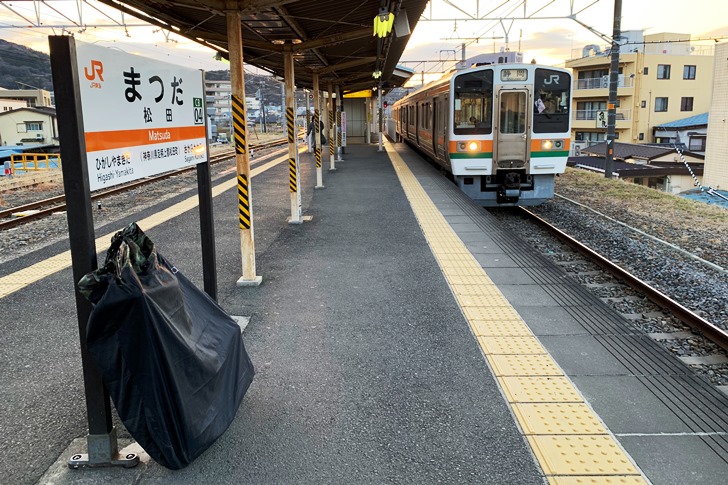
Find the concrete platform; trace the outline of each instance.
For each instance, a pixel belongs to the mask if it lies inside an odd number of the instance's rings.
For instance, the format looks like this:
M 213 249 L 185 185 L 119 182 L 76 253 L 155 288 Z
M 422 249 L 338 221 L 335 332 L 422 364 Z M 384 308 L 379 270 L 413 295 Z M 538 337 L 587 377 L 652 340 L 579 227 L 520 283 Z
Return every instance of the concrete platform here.
M 70 270 L 62 269 L 3 298 L 0 376 L 6 390 L 0 406 L 0 432 L 12 444 L 0 460 L 2 476 L 13 484 L 127 483 L 132 484 L 426 483 L 565 484 L 604 475 L 592 456 L 615 452 L 621 464 L 609 473 L 620 483 L 715 483 L 716 478 L 728 476 L 728 465 L 719 450 L 726 440 L 725 396 L 689 375 L 681 362 L 670 363 L 648 339 L 625 340 L 626 323 L 579 286 L 570 285 L 561 271 L 507 232 L 490 216 L 401 144 L 379 153 L 376 146 L 351 146 L 336 171 L 326 175 L 326 190 L 316 190 L 312 155 L 302 155 L 303 213 L 313 219 L 305 224 L 289 225 L 288 164 L 274 165 L 251 179 L 258 274 L 264 279 L 259 287 L 237 287 L 241 271 L 235 189 L 231 188 L 215 198 L 219 301 L 230 314 L 250 318 L 243 336 L 257 373 L 231 427 L 211 448 L 184 470 L 170 471 L 145 458 L 137 468 L 69 470 L 64 463 L 82 447 L 86 428 Z M 198 213 L 191 209 L 146 231 L 164 255 L 201 287 Z M 0 266 L 0 278 L 63 251 L 61 242 Z M 621 344 L 663 364 L 669 375 L 664 376 L 644 362 L 620 355 Z M 576 452 L 578 465 L 565 468 L 557 450 Z M 690 410 L 685 400 L 686 388 L 707 405 Z M 677 455 L 686 443 L 700 459 L 693 462 Z M 96 230 L 99 235 L 132 221 L 122 220 Z M 426 199 L 412 199 L 418 185 L 426 187 Z M 160 206 L 139 213 L 135 221 L 160 212 Z M 132 440 L 117 422 L 123 446 Z M 178 203 L 190 194 L 182 194 L 164 205 Z

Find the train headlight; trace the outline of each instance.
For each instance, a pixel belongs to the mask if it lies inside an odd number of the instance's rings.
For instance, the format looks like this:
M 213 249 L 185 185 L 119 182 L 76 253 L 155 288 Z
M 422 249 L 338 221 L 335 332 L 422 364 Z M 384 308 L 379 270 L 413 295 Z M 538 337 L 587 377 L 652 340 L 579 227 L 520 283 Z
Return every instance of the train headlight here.
M 562 150 L 564 146 L 564 140 L 558 139 L 556 140 L 542 140 L 541 145 L 542 150 Z
M 480 152 L 480 141 L 467 141 L 465 142 L 458 142 L 457 147 L 459 152 Z

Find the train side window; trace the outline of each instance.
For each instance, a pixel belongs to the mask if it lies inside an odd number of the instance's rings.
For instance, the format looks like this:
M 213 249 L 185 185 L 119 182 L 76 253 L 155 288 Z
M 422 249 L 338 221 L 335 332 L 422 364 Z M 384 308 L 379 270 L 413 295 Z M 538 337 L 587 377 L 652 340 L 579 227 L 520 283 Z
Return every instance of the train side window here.
M 485 69 L 479 71 L 463 74 L 455 77 L 454 82 L 453 105 L 453 133 L 458 134 L 487 134 L 492 133 L 493 101 L 493 69 Z

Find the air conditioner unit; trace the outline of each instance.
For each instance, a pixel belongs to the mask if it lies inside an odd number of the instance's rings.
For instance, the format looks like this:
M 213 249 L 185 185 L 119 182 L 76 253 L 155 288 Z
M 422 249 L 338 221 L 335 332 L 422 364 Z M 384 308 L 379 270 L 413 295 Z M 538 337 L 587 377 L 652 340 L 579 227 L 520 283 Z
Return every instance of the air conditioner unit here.
M 575 142 L 572 144 L 573 156 L 582 156 L 582 155 L 581 151 L 588 146 L 587 142 Z

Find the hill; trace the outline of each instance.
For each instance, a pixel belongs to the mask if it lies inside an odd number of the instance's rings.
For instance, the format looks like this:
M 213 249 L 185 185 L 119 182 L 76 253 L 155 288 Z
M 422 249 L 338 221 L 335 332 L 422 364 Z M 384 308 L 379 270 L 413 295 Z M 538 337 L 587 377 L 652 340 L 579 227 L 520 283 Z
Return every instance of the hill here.
M 49 56 L 44 53 L 16 44 L 5 41 L 0 39 L 0 87 L 8 89 L 22 89 L 39 88 L 51 91 L 53 90 Z

